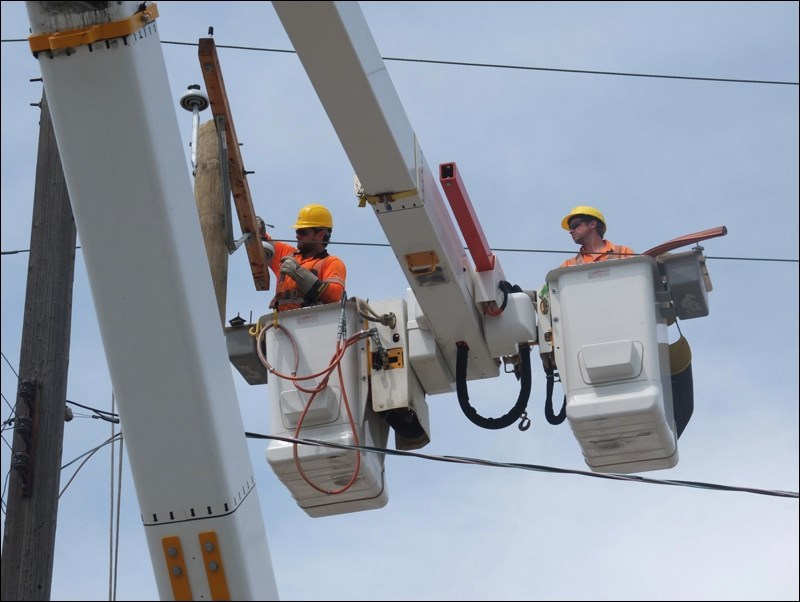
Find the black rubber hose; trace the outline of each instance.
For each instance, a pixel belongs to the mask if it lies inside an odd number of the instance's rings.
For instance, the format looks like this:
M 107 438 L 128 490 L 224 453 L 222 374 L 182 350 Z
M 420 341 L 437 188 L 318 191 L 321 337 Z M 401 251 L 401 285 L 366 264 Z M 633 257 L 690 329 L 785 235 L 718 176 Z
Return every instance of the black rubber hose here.
M 482 428 L 495 430 L 505 428 L 515 423 L 525 412 L 529 400 L 531 388 L 530 346 L 526 344 L 519 347 L 521 373 L 520 384 L 520 392 L 515 406 L 505 415 L 499 418 L 487 418 L 479 415 L 475 408 L 470 405 L 466 378 L 469 347 L 465 342 L 458 342 L 457 347 L 456 378 L 456 387 L 459 404 L 465 416 L 472 422 Z
M 554 370 L 551 368 L 545 368 L 546 380 L 545 417 L 549 424 L 554 425 L 559 425 L 564 422 L 566 415 L 566 394 L 564 397 L 562 407 L 557 417 L 554 413 L 552 400 L 554 385 Z

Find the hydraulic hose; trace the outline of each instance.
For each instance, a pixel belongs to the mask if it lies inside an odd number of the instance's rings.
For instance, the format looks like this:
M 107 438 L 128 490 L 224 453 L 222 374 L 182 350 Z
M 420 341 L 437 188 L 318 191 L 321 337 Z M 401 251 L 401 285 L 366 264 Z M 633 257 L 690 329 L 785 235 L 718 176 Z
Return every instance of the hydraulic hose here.
M 527 430 L 531 422 L 525 417 L 526 409 L 529 400 L 531 388 L 530 345 L 524 344 L 519 346 L 521 375 L 520 382 L 520 392 L 515 406 L 505 415 L 499 418 L 487 418 L 482 416 L 470 405 L 466 379 L 469 347 L 466 342 L 460 341 L 457 345 L 456 376 L 456 387 L 459 404 L 465 416 L 472 422 L 482 428 L 495 430 L 508 427 L 522 417 L 523 421 L 520 425 L 520 430 Z
M 555 377 L 553 368 L 545 366 L 544 370 L 546 375 L 546 388 L 545 411 L 545 416 L 549 424 L 554 425 L 560 425 L 566 419 L 566 394 L 564 397 L 562 407 L 558 415 L 554 415 L 552 396 L 553 396 L 554 382 Z

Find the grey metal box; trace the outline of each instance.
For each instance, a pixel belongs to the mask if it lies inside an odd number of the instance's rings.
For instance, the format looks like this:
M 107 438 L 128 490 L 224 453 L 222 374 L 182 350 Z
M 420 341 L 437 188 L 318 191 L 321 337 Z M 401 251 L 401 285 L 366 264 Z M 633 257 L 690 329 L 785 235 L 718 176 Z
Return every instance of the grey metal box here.
M 242 324 L 224 328 L 228 354 L 231 362 L 247 382 L 252 385 L 267 384 L 268 380 L 268 371 L 259 358 L 256 349 L 256 338 L 249 333 L 254 324 Z

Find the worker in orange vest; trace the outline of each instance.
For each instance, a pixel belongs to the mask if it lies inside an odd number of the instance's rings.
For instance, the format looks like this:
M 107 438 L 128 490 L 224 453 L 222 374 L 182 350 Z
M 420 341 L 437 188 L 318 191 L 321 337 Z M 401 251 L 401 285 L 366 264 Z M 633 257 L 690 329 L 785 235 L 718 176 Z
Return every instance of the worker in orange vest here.
M 606 221 L 602 213 L 596 208 L 589 206 L 575 206 L 562 221 L 561 225 L 563 229 L 568 230 L 574 242 L 581 245 L 579 252 L 576 256 L 563 262 L 559 267 L 566 267 L 602 261 L 631 257 L 635 255 L 634 251 L 629 247 L 612 243 L 604 238 L 606 230 Z
M 326 248 L 330 240 L 333 227 L 332 213 L 321 204 L 309 204 L 300 209 L 296 222 L 293 226 L 297 242 L 297 247 L 281 241 L 275 241 L 262 229 L 261 236 L 274 250 L 270 265 L 277 278 L 276 294 L 269 306 L 273 309 L 282 311 L 315 305 L 339 302 L 345 293 L 346 267 L 341 259 L 328 253 Z

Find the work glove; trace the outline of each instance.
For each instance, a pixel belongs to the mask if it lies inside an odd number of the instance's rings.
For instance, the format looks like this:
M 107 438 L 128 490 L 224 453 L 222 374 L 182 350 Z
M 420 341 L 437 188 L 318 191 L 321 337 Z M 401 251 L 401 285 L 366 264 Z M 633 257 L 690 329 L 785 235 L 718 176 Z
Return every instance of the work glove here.
M 266 224 L 263 219 L 259 216 L 256 216 L 255 219 L 258 226 L 258 231 L 259 233 L 262 237 L 266 235 Z
M 280 273 L 285 274 L 292 278 L 296 283 L 300 291 L 304 297 L 309 297 L 310 291 L 315 299 L 321 291 L 322 284 L 316 276 L 309 270 L 300 266 L 294 258 L 290 256 L 285 256 L 281 261 Z
M 274 255 L 274 247 L 272 243 L 267 240 L 266 225 L 263 219 L 258 216 L 255 219 L 258 226 L 258 232 L 265 257 L 268 262 L 271 261 Z

